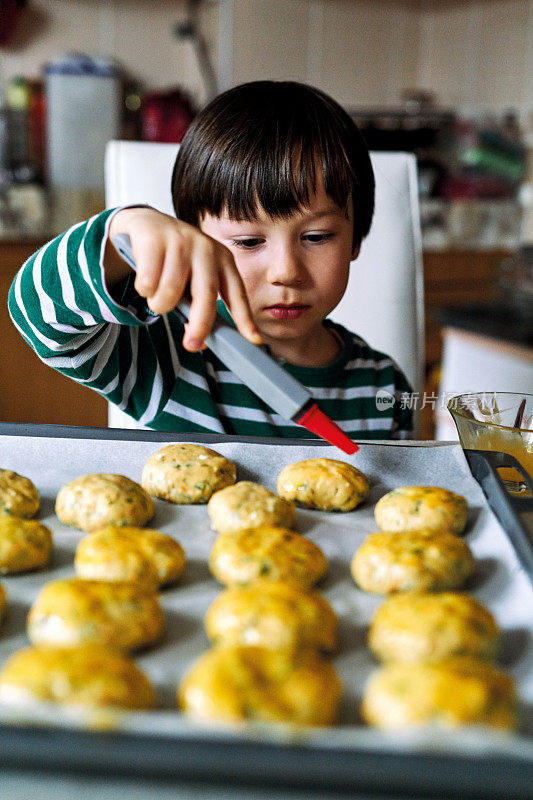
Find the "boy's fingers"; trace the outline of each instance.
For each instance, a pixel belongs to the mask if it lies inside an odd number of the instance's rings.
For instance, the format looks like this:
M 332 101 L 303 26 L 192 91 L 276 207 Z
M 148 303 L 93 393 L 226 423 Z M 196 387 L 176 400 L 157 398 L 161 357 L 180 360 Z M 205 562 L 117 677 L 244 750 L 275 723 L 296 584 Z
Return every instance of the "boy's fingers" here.
M 146 298 L 152 296 L 158 286 L 163 269 L 165 257 L 164 249 L 155 247 L 150 243 L 135 243 L 132 247 L 137 269 L 134 284 L 135 289 L 139 295 Z
M 209 269 L 196 267 L 192 273 L 190 284 L 191 303 L 188 323 L 186 327 L 183 343 L 185 348 L 190 351 L 197 351 L 205 348 L 205 339 L 213 327 L 217 311 L 216 307 L 218 295 L 218 275 Z
M 163 237 L 157 242 L 139 237 L 133 252 L 138 267 L 134 286 L 140 295 L 147 298 L 148 307 L 157 314 L 165 314 L 174 309 L 183 294 L 188 280 L 190 280 L 191 306 L 183 340 L 184 347 L 193 352 L 204 349 L 206 337 L 212 329 L 217 313 L 216 307 L 219 290 L 226 301 L 239 332 L 255 344 L 260 344 L 263 340 L 253 320 L 243 284 L 230 253 L 207 237 Z
M 223 299 L 227 304 L 233 319 L 240 333 L 251 342 L 255 344 L 261 344 L 263 340 L 260 332 L 254 322 L 244 287 L 241 278 L 232 263 L 230 268 L 225 268 L 223 275 L 223 285 L 222 289 Z
M 184 247 L 167 245 L 161 272 L 156 288 L 148 297 L 148 305 L 156 314 L 164 314 L 175 308 L 185 289 L 190 269 L 190 260 Z

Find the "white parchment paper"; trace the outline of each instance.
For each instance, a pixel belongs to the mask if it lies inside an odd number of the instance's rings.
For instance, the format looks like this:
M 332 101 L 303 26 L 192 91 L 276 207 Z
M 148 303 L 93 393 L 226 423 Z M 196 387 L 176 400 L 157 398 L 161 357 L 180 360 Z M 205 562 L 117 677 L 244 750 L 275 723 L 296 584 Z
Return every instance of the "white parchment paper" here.
M 467 732 L 429 737 L 402 739 L 401 746 L 444 748 L 464 747 L 465 736 L 473 750 L 496 746 L 526 748 L 525 755 L 531 758 L 533 690 L 533 590 L 506 535 L 486 503 L 482 491 L 470 473 L 459 444 L 440 445 L 363 443 L 355 456 L 345 456 L 333 447 L 307 443 L 283 445 L 217 439 L 208 444 L 236 463 L 238 479 L 255 480 L 275 491 L 277 475 L 285 465 L 307 457 L 341 458 L 364 471 L 371 483 L 370 502 L 350 513 L 338 514 L 297 509 L 297 530 L 319 544 L 331 564 L 326 580 L 318 587 L 339 615 L 341 639 L 339 651 L 334 661 L 345 686 L 339 726 L 309 736 L 314 745 L 379 747 L 385 735 L 365 728 L 358 718 L 358 707 L 365 682 L 376 665 L 366 645 L 366 631 L 369 620 L 383 598 L 359 591 L 349 572 L 351 557 L 367 535 L 377 529 L 373 516 L 374 503 L 386 492 L 401 485 L 437 485 L 465 495 L 471 509 L 465 537 L 475 556 L 478 569 L 466 589 L 493 612 L 504 634 L 499 665 L 515 679 L 524 710 L 521 734 L 500 740 L 497 736 Z M 0 636 L 0 666 L 15 651 L 29 644 L 25 631 L 26 614 L 42 586 L 53 579 L 74 576 L 73 559 L 76 547 L 84 533 L 60 524 L 53 510 L 58 488 L 75 477 L 92 472 L 121 473 L 139 482 L 144 462 L 165 442 L 13 436 L 0 436 L 0 467 L 14 470 L 30 478 L 40 491 L 42 508 L 38 518 L 52 529 L 54 540 L 53 564 L 44 571 L 1 578 L 8 595 L 9 611 Z M 186 572 L 180 583 L 160 593 L 167 623 L 167 635 L 161 644 L 136 656 L 137 663 L 151 677 L 161 704 L 157 712 L 126 714 L 121 726 L 151 734 L 189 731 L 191 723 L 175 710 L 176 686 L 197 657 L 210 646 L 202 625 L 205 612 L 222 588 L 209 573 L 206 562 L 216 534 L 211 530 L 206 506 L 176 506 L 156 499 L 156 515 L 149 525 L 174 537 L 183 545 L 187 558 Z M 209 733 L 205 735 L 241 736 L 247 733 Z M 64 721 L 69 719 L 55 710 L 51 712 Z

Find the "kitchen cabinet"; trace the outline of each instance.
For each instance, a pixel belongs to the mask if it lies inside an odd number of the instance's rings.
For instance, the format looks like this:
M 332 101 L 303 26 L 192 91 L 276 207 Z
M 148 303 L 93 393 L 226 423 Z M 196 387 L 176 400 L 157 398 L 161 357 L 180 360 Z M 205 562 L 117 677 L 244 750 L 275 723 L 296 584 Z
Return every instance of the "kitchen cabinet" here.
M 15 273 L 21 265 L 44 241 L 34 239 L 0 241 L 0 297 L 3 309 L 0 318 L 0 420 L 5 422 L 48 423 L 68 425 L 107 426 L 107 402 L 95 392 L 78 384 L 42 363 L 14 326 L 7 311 L 7 294 Z
M 424 286 L 426 317 L 425 328 L 425 390 L 426 405 L 422 407 L 420 439 L 431 439 L 435 438 L 435 427 L 436 397 L 439 388 L 440 368 L 443 348 L 442 327 L 432 314 L 432 310 L 453 306 L 462 306 L 470 303 L 491 301 L 496 296 L 496 283 L 499 267 L 503 260 L 508 257 L 509 252 L 503 249 L 482 251 L 464 250 L 452 250 L 425 252 L 423 257 L 424 267 Z

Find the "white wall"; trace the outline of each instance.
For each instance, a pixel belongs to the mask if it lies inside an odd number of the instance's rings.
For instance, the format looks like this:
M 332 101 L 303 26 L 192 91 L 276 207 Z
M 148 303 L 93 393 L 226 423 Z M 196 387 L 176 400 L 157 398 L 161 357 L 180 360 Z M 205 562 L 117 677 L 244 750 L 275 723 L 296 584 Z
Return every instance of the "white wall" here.
M 24 26 L 20 25 L 12 43 L 0 50 L 0 75 L 3 81 L 16 74 L 34 77 L 40 77 L 43 65 L 65 52 L 74 50 L 113 58 L 123 65 L 129 74 L 149 88 L 162 89 L 182 84 L 200 100 L 204 99 L 202 81 L 190 42 L 178 40 L 173 33 L 174 25 L 185 18 L 185 3 L 181 0 L 30 0 L 24 18 Z M 216 2 L 206 2 L 202 9 L 202 28 L 216 60 L 218 28 L 218 8 Z
M 498 109 L 516 107 L 526 116 L 533 108 L 533 0 L 203 0 L 202 25 L 222 87 L 257 78 L 291 78 L 313 82 L 348 106 L 398 105 L 404 88 L 425 88 L 434 91 L 443 105 L 484 107 Z M 179 42 L 172 33 L 174 24 L 185 16 L 184 0 L 30 0 L 27 30 L 20 30 L 12 45 L 0 52 L 0 66 L 4 80 L 14 74 L 39 75 L 42 64 L 64 51 L 73 49 L 112 56 L 149 88 L 163 88 L 180 84 L 192 91 L 199 101 L 203 100 L 202 82 L 190 42 Z
M 533 110 L 533 2 L 529 0 L 470 0 L 470 2 L 447 3 L 420 9 L 419 16 L 420 33 L 417 76 L 420 85 L 430 88 L 438 87 L 439 96 L 444 105 L 481 105 L 487 108 L 498 108 L 515 106 L 525 112 Z
M 346 105 L 393 105 L 399 102 L 402 88 L 411 83 L 417 42 L 416 10 L 412 5 L 381 0 L 361 2 L 356 0 L 231 0 L 234 9 L 233 82 L 263 78 L 304 80 L 313 83 L 331 94 Z

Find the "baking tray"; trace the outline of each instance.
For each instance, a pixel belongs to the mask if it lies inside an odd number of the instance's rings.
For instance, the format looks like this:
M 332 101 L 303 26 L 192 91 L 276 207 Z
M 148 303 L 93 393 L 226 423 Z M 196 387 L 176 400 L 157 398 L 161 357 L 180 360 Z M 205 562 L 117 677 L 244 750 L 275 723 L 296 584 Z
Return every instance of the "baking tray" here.
M 473 476 L 479 483 L 491 508 L 512 542 L 521 563 L 529 578 L 533 583 L 533 480 L 515 457 L 501 452 L 465 449 L 464 453 Z M 519 492 L 510 491 L 499 474 L 497 468 L 512 467 L 522 475 L 523 490 Z
M 152 678 L 161 701 L 161 709 L 93 718 L 45 705 L 24 714 L 0 710 L 0 764 L 10 768 L 92 774 L 111 774 L 150 779 L 269 786 L 281 797 L 283 787 L 308 788 L 310 793 L 319 791 L 388 794 L 397 797 L 532 798 L 533 756 L 533 589 L 507 534 L 489 506 L 458 444 L 361 442 L 359 453 L 349 458 L 315 440 L 271 440 L 203 435 L 186 436 L 152 432 L 2 423 L 0 427 L 0 464 L 29 476 L 43 495 L 40 519 L 54 530 L 55 559 L 48 570 L 3 578 L 11 609 L 0 639 L 0 662 L 28 643 L 23 628 L 29 604 L 46 581 L 73 574 L 72 556 L 82 534 L 60 524 L 52 511 L 56 492 L 63 481 L 94 470 L 121 472 L 138 481 L 145 460 L 166 441 L 194 441 L 210 445 L 237 461 L 238 479 L 253 479 L 275 489 L 275 478 L 283 465 L 304 457 L 340 457 L 367 472 L 371 483 L 371 502 L 349 514 L 328 514 L 299 509 L 297 528 L 323 547 L 330 562 L 330 573 L 320 589 L 340 616 L 341 647 L 334 661 L 346 687 L 338 726 L 324 730 L 296 730 L 288 726 L 249 725 L 244 729 L 199 726 L 178 713 L 173 704 L 176 684 L 195 658 L 209 646 L 201 622 L 207 606 L 222 588 L 209 575 L 205 561 L 215 534 L 209 530 L 206 507 L 175 507 L 157 500 L 153 527 L 174 534 L 187 551 L 188 565 L 183 582 L 161 594 L 168 625 L 167 637 L 158 648 L 137 654 L 136 661 Z M 501 667 L 514 678 L 525 709 L 520 734 L 505 734 L 475 727 L 455 732 L 429 729 L 393 735 L 365 728 L 356 712 L 365 680 L 375 666 L 365 643 L 367 621 L 383 599 L 361 593 L 349 575 L 349 560 L 366 535 L 374 529 L 373 504 L 387 490 L 410 483 L 443 485 L 466 496 L 471 509 L 466 538 L 476 557 L 478 571 L 466 589 L 492 610 L 505 633 Z

